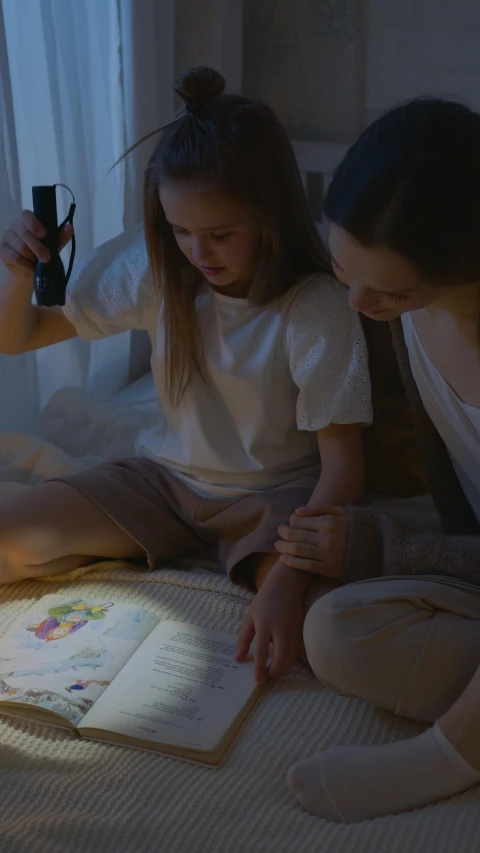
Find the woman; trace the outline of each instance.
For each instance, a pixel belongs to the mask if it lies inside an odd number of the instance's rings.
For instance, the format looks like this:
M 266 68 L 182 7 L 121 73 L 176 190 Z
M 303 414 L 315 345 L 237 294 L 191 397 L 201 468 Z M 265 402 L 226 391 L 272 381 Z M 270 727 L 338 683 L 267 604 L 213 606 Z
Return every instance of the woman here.
M 414 530 L 372 507 L 326 508 L 320 517 L 299 508 L 277 546 L 287 565 L 340 580 L 343 585 L 316 600 L 305 619 L 304 638 L 309 663 L 319 680 L 341 693 L 362 697 L 380 707 L 432 725 L 418 737 L 379 747 L 339 747 L 295 765 L 288 774 L 290 786 L 307 809 L 330 820 L 351 821 L 407 810 L 460 792 L 480 781 L 480 172 L 480 116 L 457 102 L 422 98 L 397 107 L 367 128 L 338 168 L 326 198 L 325 211 L 331 223 L 329 246 L 336 275 L 349 289 L 350 305 L 371 319 L 390 322 L 392 342 L 412 412 L 427 477 L 444 532 L 435 534 Z

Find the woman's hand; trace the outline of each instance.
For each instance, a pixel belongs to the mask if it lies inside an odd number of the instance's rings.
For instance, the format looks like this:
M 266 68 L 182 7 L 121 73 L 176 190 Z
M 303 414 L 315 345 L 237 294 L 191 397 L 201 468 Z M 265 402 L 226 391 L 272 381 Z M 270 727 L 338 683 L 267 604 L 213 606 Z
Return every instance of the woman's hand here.
M 50 261 L 50 253 L 42 241 L 47 235 L 46 229 L 31 211 L 24 210 L 21 215 L 3 235 L 0 242 L 0 259 L 12 275 L 19 278 L 27 278 L 32 279 L 32 288 L 35 264 L 37 259 L 46 262 Z M 73 233 L 73 226 L 67 223 L 59 233 L 58 244 L 59 252 L 63 249 L 70 239 Z
M 343 507 L 324 506 L 317 508 L 300 507 L 290 516 L 289 525 L 282 525 L 277 529 L 281 538 L 274 545 L 281 556 L 280 561 L 289 567 L 299 570 L 319 574 L 336 580 L 340 577 L 346 546 L 348 526 L 348 513 Z

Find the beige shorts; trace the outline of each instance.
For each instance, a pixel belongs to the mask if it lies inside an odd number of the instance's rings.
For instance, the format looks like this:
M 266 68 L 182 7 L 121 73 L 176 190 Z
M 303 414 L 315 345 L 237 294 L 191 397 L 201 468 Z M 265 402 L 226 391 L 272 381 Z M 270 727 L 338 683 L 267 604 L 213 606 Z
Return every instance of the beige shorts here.
M 72 486 L 89 499 L 145 550 L 149 568 L 154 569 L 166 561 L 179 557 L 203 557 L 212 555 L 212 547 L 224 569 L 235 583 L 252 585 L 247 558 L 260 553 L 276 553 L 274 544 L 278 539 L 277 526 L 286 522 L 297 507 L 306 505 L 317 481 L 314 477 L 304 477 L 280 487 L 240 496 L 205 497 L 196 493 L 177 477 L 156 462 L 141 458 L 129 458 L 104 464 L 77 474 L 57 479 Z

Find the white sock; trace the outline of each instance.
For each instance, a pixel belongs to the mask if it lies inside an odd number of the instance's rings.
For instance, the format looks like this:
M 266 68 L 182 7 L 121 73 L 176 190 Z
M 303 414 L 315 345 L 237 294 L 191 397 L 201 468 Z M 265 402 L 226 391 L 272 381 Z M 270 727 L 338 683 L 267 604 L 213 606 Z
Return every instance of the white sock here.
M 366 747 L 342 746 L 330 749 L 313 758 L 301 761 L 292 766 L 287 777 L 287 784 L 307 810 L 328 820 L 340 822 L 360 821 L 383 815 L 399 813 L 429 804 L 463 791 L 479 782 L 480 775 L 457 751 L 440 729 L 438 723 L 417 737 L 384 745 Z

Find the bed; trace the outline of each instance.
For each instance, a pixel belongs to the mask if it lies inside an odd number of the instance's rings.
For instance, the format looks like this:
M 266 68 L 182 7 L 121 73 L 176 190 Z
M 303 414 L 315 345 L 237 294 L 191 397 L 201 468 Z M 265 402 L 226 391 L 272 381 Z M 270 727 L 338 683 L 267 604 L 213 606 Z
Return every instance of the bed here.
M 361 700 L 340 697 L 320 686 L 306 667 L 299 664 L 286 678 L 268 687 L 249 720 L 236 738 L 220 769 L 209 769 L 133 749 L 76 740 L 62 730 L 0 716 L 1 817 L 0 848 L 5 853 L 151 853 L 155 851 L 178 853 L 304 853 L 472 853 L 477 849 L 480 789 L 473 789 L 452 799 L 411 813 L 348 826 L 325 822 L 305 813 L 286 787 L 285 775 L 292 762 L 338 743 L 384 743 L 417 734 L 423 727 L 378 710 Z M 5 434 L 0 436 L 0 491 L 6 496 L 55 474 L 78 470 L 105 458 L 131 453 L 138 426 L 156 415 L 152 374 L 147 374 L 113 399 L 103 399 L 77 387 L 59 390 L 41 414 L 36 436 Z M 214 566 L 180 564 L 147 574 L 138 574 L 117 563 L 104 563 L 83 574 L 81 569 L 58 580 L 20 582 L 0 589 L 1 630 L 2 634 L 14 618 L 44 594 L 61 591 L 107 598 L 115 591 L 116 597 L 148 607 L 162 616 L 213 625 L 228 631 L 238 631 L 251 597 L 247 591 L 232 586 Z
M 480 787 L 422 810 L 348 826 L 329 823 L 308 815 L 288 791 L 284 778 L 291 763 L 336 744 L 385 743 L 421 732 L 422 726 L 378 710 L 361 700 L 341 697 L 320 686 L 306 667 L 299 664 L 286 678 L 267 687 L 249 720 L 240 732 L 220 768 L 209 769 L 129 748 L 76 740 L 62 730 L 0 716 L 0 777 L 1 791 L 0 850 L 4 853 L 213 853 L 381 853 L 472 853 L 479 849 L 478 826 Z M 155 391 L 149 372 L 112 399 L 102 398 L 80 388 L 65 388 L 55 394 L 41 414 L 35 435 L 0 434 L 0 494 L 7 496 L 52 477 L 80 470 L 103 460 L 132 454 L 137 430 L 156 418 Z M 63 591 L 77 595 L 114 596 L 155 611 L 160 616 L 202 623 L 234 632 L 239 629 L 252 595 L 228 582 L 215 565 L 181 562 L 152 573 L 139 574 L 116 562 L 104 563 L 51 580 L 27 581 L 0 588 L 0 634 L 7 630 L 13 619 L 44 594 Z M 346 146 L 297 141 L 294 146 L 307 192 L 314 176 L 325 191 Z M 425 523 L 436 524 L 428 517 L 429 507 L 420 499 L 409 506 L 392 501 L 388 510 L 413 520 L 423 513 Z M 316 210 L 320 201 L 316 182 Z

